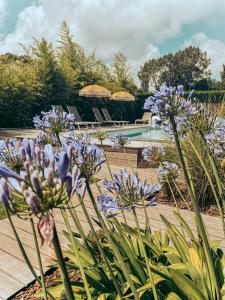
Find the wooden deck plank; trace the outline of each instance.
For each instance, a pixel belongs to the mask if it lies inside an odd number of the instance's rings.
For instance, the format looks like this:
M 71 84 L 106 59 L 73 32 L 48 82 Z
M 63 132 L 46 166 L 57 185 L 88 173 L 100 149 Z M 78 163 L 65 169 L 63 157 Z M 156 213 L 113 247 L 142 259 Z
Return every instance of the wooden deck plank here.
M 23 284 L 24 286 L 23 282 L 18 281 L 17 279 L 11 276 L 0 269 L 0 297 L 5 300 L 11 295 L 15 293 L 22 288 Z
M 32 282 L 33 278 L 32 274 L 27 272 L 27 267 L 26 263 L 21 261 L 16 258 L 11 256 L 7 253 L 3 252 L 5 251 L 0 250 L 0 270 L 4 270 L 4 272 L 11 276 L 16 277 L 17 280 L 21 282 L 25 285 L 27 284 L 28 280 Z M 35 271 L 38 273 L 38 270 Z

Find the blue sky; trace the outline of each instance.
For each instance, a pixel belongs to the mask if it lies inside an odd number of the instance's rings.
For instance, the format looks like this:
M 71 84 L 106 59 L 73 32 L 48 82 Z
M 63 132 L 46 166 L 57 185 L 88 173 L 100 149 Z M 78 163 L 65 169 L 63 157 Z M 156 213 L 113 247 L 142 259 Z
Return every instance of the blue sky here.
M 22 53 L 19 43 L 29 44 L 33 37 L 39 38 L 43 36 L 54 43 L 57 41 L 59 28 L 62 21 L 67 21 L 74 36 L 74 40 L 82 45 L 89 52 L 95 49 L 98 56 L 108 63 L 112 61 L 113 54 L 120 51 L 126 54 L 136 73 L 142 63 L 148 59 L 172 52 L 191 44 L 198 46 L 207 51 L 212 63 L 211 67 L 214 78 L 219 78 L 219 74 L 225 59 L 225 0 L 128 0 L 0 0 L 0 53 L 9 52 Z

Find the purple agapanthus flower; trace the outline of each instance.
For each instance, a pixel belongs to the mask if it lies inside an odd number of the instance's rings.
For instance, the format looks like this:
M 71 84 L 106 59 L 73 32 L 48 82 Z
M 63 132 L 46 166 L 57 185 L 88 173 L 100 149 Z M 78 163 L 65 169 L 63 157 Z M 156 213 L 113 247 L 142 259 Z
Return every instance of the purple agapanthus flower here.
M 77 139 L 73 140 L 69 139 L 66 146 L 69 157 L 72 165 L 77 165 L 81 173 L 81 175 L 87 179 L 90 179 L 92 175 L 96 174 L 100 170 L 102 165 L 106 162 L 106 158 L 103 150 L 97 146 L 91 143 L 90 140 L 89 136 L 84 137 L 86 136 L 83 135 L 80 139 Z
M 112 148 L 116 149 L 120 149 L 125 147 L 126 145 L 130 143 L 130 141 L 128 137 L 129 136 L 127 136 L 123 134 L 120 133 L 118 134 L 114 137 L 111 138 L 112 146 Z
M 126 169 L 122 169 L 120 172 L 113 175 L 113 180 L 104 179 L 102 186 L 111 193 L 112 193 L 115 198 L 119 204 L 122 209 L 129 208 L 136 206 L 149 205 L 156 205 L 155 196 L 159 192 L 161 188 L 160 184 L 155 183 L 151 185 L 147 183 L 147 179 L 143 181 L 145 182 L 141 182 L 139 177 L 137 173 L 130 175 Z
M 191 116 L 192 116 L 198 112 L 199 107 L 195 107 L 197 106 L 190 100 L 193 94 L 193 90 L 186 101 L 184 98 L 184 90 L 182 85 L 178 85 L 177 87 L 170 87 L 163 83 L 160 88 L 160 90 L 155 92 L 154 95 L 149 97 L 145 100 L 144 109 L 149 110 L 153 113 L 160 116 L 162 122 L 173 116 L 174 117 L 183 117 L 183 120 L 187 120 Z
M 174 180 L 175 182 L 179 181 L 179 176 L 180 174 L 178 165 L 175 163 L 171 163 L 167 161 L 165 161 L 158 167 L 157 172 L 157 174 L 159 177 L 161 183 L 167 182 L 169 180 Z
M 150 163 L 154 161 L 154 162 L 159 161 L 161 161 L 163 157 L 165 154 L 165 148 L 162 146 L 156 146 L 152 145 L 154 146 L 147 146 L 142 152 L 143 158 L 146 162 Z
M 52 209 L 57 208 L 67 207 L 68 202 L 71 201 L 72 197 L 76 192 L 82 199 L 86 188 L 86 180 L 80 176 L 80 171 L 77 166 L 69 167 L 70 161 L 66 152 L 61 152 L 58 157 L 57 161 L 53 160 L 47 165 L 39 163 L 39 159 L 44 153 L 45 149 L 38 149 L 36 145 L 34 151 L 36 154 L 31 160 L 28 154 L 24 156 L 25 159 L 23 168 L 21 168 L 20 174 L 18 174 L 8 167 L 4 165 L 0 165 L 0 176 L 2 177 L 0 181 L 0 200 L 5 206 L 8 209 L 14 213 L 22 217 L 26 217 L 31 215 L 35 215 L 39 218 L 43 231 L 44 225 L 43 221 L 47 217 L 51 217 L 52 213 Z M 19 197 L 21 200 L 19 204 L 14 200 Z M 30 153 L 29 146 L 25 145 Z
M 98 210 L 102 213 L 108 218 L 114 217 L 115 216 L 120 212 L 122 208 L 118 203 L 115 197 L 110 196 L 108 195 L 102 194 L 98 196 L 97 199 Z
M 20 154 L 21 154 L 20 147 L 21 147 L 21 143 L 15 139 L 12 139 L 4 141 L 2 140 L 0 143 L 0 162 L 5 165 L 13 169 L 14 171 L 19 172 L 20 169 L 23 165 L 23 161 Z
M 51 134 L 58 134 L 64 131 L 72 130 L 74 129 L 75 121 L 75 116 L 72 114 L 64 112 L 60 112 L 54 108 L 48 112 L 41 112 L 41 116 L 35 116 L 33 120 L 34 124 L 36 128 L 44 131 Z
M 214 127 L 211 130 L 206 136 L 206 139 L 210 148 L 215 155 L 217 159 L 222 160 L 224 159 L 225 147 L 225 119 L 220 119 L 222 120 L 216 120 Z

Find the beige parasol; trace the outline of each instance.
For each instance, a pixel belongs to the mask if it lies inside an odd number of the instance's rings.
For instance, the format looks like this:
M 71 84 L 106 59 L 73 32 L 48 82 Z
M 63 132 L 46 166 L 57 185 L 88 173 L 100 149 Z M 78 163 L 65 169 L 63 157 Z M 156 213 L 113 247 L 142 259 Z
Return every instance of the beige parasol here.
M 89 85 L 80 90 L 79 94 L 80 96 L 89 97 L 106 98 L 110 97 L 111 96 L 111 92 L 107 89 L 102 86 L 98 85 Z
M 129 92 L 119 91 L 121 92 L 117 92 L 113 94 L 112 95 L 110 98 L 110 100 L 121 101 L 135 101 L 135 97 L 131 94 Z

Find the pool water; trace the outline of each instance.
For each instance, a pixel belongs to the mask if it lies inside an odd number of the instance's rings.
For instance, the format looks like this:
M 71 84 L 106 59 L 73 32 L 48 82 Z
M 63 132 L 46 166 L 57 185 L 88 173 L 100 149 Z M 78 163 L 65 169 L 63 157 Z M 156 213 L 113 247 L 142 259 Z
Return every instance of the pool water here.
M 168 140 L 169 138 L 162 129 L 153 128 L 149 127 L 138 127 L 140 128 L 135 128 L 119 130 L 111 131 L 107 132 L 107 134 L 109 138 L 114 137 L 119 134 L 123 134 L 127 136 L 132 140 L 147 140 L 145 141 L 154 140 Z

